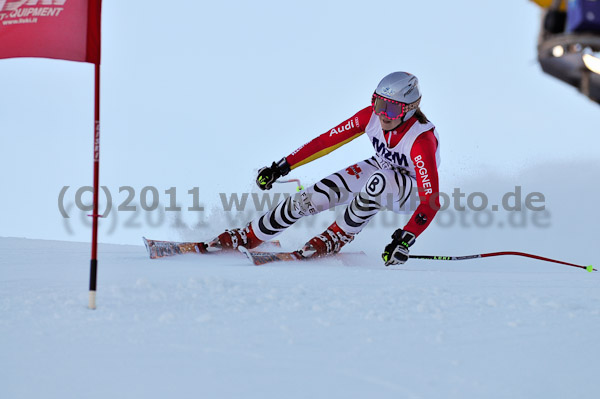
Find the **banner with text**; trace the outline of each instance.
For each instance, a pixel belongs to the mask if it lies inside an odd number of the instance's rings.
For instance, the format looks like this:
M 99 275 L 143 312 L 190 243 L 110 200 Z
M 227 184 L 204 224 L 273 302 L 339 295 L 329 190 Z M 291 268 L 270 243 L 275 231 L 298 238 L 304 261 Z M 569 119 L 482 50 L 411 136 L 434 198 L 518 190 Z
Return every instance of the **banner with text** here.
M 100 64 L 101 0 L 0 0 L 0 58 L 31 57 L 40 57 L 93 63 Z

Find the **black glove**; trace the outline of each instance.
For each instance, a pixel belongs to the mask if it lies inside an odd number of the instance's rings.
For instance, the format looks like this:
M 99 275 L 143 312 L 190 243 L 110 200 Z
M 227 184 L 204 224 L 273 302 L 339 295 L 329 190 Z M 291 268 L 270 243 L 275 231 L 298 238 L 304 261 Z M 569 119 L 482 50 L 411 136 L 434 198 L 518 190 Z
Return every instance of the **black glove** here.
M 287 161 L 286 158 L 282 158 L 279 162 L 275 162 L 269 167 L 263 167 L 258 171 L 258 175 L 256 179 L 256 183 L 261 190 L 269 190 L 272 188 L 272 184 L 280 177 L 287 175 L 290 171 L 290 166 Z
M 382 257 L 385 263 L 385 266 L 401 264 L 405 263 L 409 258 L 409 247 L 414 244 L 416 237 L 413 233 L 401 229 L 397 229 L 392 236 L 392 242 L 385 247 Z

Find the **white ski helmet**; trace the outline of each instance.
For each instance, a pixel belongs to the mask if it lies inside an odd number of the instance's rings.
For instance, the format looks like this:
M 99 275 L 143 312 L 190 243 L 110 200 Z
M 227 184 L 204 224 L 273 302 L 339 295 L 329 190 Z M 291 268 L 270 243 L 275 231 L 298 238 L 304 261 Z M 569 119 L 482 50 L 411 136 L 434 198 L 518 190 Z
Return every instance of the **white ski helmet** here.
M 374 104 L 376 95 L 386 98 L 404 105 L 403 110 L 402 120 L 405 121 L 414 115 L 419 106 L 421 98 L 421 94 L 417 77 L 407 72 L 394 72 L 382 78 L 375 91 L 373 101 Z M 385 110 L 380 113 L 385 113 Z

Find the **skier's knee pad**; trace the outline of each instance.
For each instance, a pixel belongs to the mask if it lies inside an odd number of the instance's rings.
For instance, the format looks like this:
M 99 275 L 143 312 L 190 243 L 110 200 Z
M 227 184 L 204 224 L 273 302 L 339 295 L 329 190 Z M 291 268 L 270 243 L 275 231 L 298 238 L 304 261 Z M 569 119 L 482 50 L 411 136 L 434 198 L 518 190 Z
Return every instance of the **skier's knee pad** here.
M 295 200 L 302 203 L 303 208 L 308 208 L 310 214 L 317 213 L 334 207 L 343 204 L 349 203 L 354 195 L 343 187 L 339 187 L 335 185 L 324 185 L 321 181 L 308 188 L 302 193 L 297 194 L 296 197 L 300 194 L 304 194 L 307 196 L 301 199 L 301 201 Z
M 374 172 L 367 181 L 362 191 L 370 198 L 378 203 L 383 207 L 390 209 L 394 209 L 396 203 L 403 200 L 403 197 L 408 194 L 413 184 L 407 181 L 410 177 L 400 174 L 402 173 L 392 170 L 385 169 Z
M 390 182 L 390 178 L 389 174 L 387 170 L 381 170 L 372 174 L 366 183 L 364 187 L 364 191 L 371 197 L 379 197 L 385 193 L 387 188 L 389 191 Z
M 305 190 L 295 194 L 291 199 L 294 212 L 301 216 L 307 216 L 315 214 L 321 211 L 320 210 L 314 200 L 311 190 Z

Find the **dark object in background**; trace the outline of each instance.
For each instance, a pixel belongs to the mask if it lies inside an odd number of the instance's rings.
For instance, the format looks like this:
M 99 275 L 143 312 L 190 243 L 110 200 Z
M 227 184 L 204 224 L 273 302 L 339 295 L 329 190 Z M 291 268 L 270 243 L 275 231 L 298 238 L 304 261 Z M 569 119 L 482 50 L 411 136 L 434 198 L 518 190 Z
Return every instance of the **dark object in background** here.
M 555 34 L 564 33 L 566 28 L 567 13 L 563 11 L 555 10 L 549 10 L 546 14 L 544 21 L 544 30 L 548 33 Z

